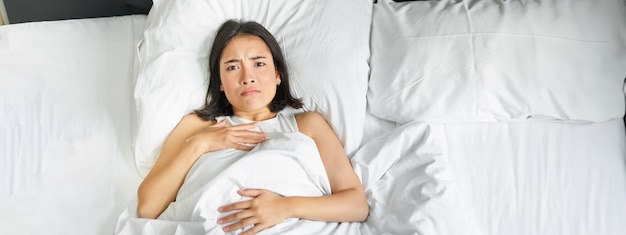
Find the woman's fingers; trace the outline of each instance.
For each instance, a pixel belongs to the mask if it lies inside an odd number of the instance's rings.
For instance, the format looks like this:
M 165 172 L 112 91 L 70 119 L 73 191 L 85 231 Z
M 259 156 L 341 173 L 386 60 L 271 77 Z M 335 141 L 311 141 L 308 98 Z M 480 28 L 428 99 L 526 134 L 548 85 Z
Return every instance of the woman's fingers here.
M 227 224 L 238 220 L 242 220 L 253 216 L 255 214 L 251 211 L 247 210 L 242 210 L 242 211 L 235 213 L 233 213 L 229 215 L 218 219 L 217 224 Z
M 261 189 L 240 189 L 242 190 L 238 190 L 237 193 L 242 196 L 255 198 L 256 197 L 260 196 L 263 193 L 267 192 L 267 190 Z
M 251 228 L 247 230 L 242 233 L 238 234 L 241 235 L 252 235 L 257 233 L 269 227 L 267 224 L 259 223 L 261 224 L 257 224 Z
M 267 136 L 267 134 L 262 132 L 246 131 L 239 131 L 239 133 L 235 134 L 230 138 L 230 142 L 233 143 L 228 147 L 232 147 L 236 149 L 243 150 L 250 150 L 256 146 L 256 145 L 265 141 Z
M 239 195 L 254 198 L 250 200 L 232 203 L 221 207 L 217 210 L 220 212 L 225 212 L 241 210 L 232 214 L 219 219 L 217 224 L 224 224 L 233 223 L 223 228 L 226 232 L 235 230 L 248 228 L 249 229 L 240 234 L 252 235 L 285 220 L 289 216 L 283 212 L 285 212 L 285 201 L 278 195 L 272 192 L 262 189 L 246 189 L 244 190 L 238 190 Z
M 235 230 L 244 228 L 250 225 L 254 225 L 258 223 L 259 222 L 257 218 L 255 217 L 248 217 L 246 218 L 241 220 L 237 222 L 227 226 L 223 227 L 223 231 L 227 232 Z M 253 226 L 252 228 L 256 227 L 257 226 Z
M 249 200 L 247 201 L 243 201 L 237 202 L 222 206 L 223 207 L 218 208 L 218 211 L 224 213 L 222 212 L 227 212 L 235 210 L 241 210 L 245 209 L 250 208 L 252 202 Z
M 254 140 L 260 140 L 262 141 L 266 139 L 267 135 L 267 133 L 263 132 L 252 131 L 246 130 L 241 130 L 239 131 L 232 131 L 232 136 L 238 138 Z
M 237 137 L 233 137 L 230 142 L 231 142 L 230 147 L 240 150 L 250 150 L 255 147 L 256 147 L 256 145 L 265 141 L 265 138 L 261 138 Z
M 206 148 L 207 152 L 219 150 L 227 148 L 232 148 L 240 150 L 249 151 L 253 149 L 256 145 L 265 141 L 267 134 L 263 132 L 253 131 L 252 129 L 258 126 L 258 122 L 251 123 L 234 126 L 228 126 L 227 121 L 223 120 L 208 127 L 200 133 L 190 137 L 187 141 L 194 139 L 201 134 L 201 140 L 199 140 L 201 144 L 208 145 Z
M 251 201 L 243 201 L 241 202 L 233 203 L 219 208 L 218 211 L 223 212 L 227 212 L 235 210 L 242 210 L 239 212 L 233 213 L 227 216 L 218 219 L 217 224 L 224 224 L 233 223 L 229 225 L 222 228 L 226 232 L 231 231 L 242 228 L 245 228 L 246 226 L 253 225 L 259 222 L 257 218 L 253 216 L 256 214 L 251 210 L 247 210 L 251 205 Z
M 267 136 L 267 134 L 263 132 L 249 130 L 258 126 L 258 122 L 253 123 L 244 124 L 231 127 L 227 127 L 230 131 L 232 137 L 231 142 L 248 147 L 254 147 L 256 144 L 264 142 Z

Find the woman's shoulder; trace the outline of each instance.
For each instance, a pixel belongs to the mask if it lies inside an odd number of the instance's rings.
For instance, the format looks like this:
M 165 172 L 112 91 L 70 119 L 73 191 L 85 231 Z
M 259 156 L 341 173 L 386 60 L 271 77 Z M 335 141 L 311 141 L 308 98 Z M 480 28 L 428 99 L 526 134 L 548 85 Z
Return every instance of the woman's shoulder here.
M 324 121 L 324 119 L 322 115 L 320 113 L 312 111 L 307 111 L 309 112 L 306 112 L 295 114 L 295 117 L 298 122 L 303 121 L 308 123 L 309 122 Z
M 191 113 L 184 115 L 179 122 L 177 126 L 177 128 L 188 129 L 196 129 L 203 128 L 216 123 L 216 120 L 205 120 L 194 113 Z
M 324 118 L 320 113 L 316 112 L 308 111 L 310 112 L 305 112 L 297 114 L 295 116 L 299 131 L 306 135 L 311 136 L 320 129 L 321 125 L 329 125 Z
M 215 123 L 215 120 L 206 120 L 199 116 L 195 113 L 191 112 L 193 113 L 189 113 L 183 116 L 180 122 L 183 123 L 183 122 L 186 123 Z

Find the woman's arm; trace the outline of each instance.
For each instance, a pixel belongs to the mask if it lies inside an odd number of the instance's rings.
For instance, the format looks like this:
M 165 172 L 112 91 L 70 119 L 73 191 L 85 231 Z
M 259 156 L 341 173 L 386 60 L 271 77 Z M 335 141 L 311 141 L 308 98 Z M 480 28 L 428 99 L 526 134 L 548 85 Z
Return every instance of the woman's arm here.
M 138 193 L 138 200 L 137 215 L 141 218 L 155 218 L 174 200 L 179 189 L 187 173 L 193 164 L 203 152 L 193 144 L 195 142 L 185 141 L 190 137 L 203 125 L 200 119 L 191 115 L 186 115 L 171 132 L 164 143 L 160 154 L 155 164 L 146 177 L 139 186 Z
M 238 193 L 243 196 L 251 197 L 255 199 L 229 204 L 218 209 L 222 212 L 237 210 L 244 210 L 219 219 L 217 224 L 225 224 L 239 220 L 234 224 L 224 227 L 224 231 L 232 231 L 252 224 L 256 225 L 241 235 L 250 235 L 281 222 L 287 218 L 294 217 L 312 220 L 341 222 L 358 221 L 364 221 L 368 214 L 369 210 L 362 185 L 351 165 L 338 138 L 332 129 L 322 116 L 314 112 L 307 112 L 296 116 L 297 123 L 300 131 L 314 140 L 318 148 L 330 182 L 332 194 L 320 197 L 281 197 L 267 190 L 257 189 L 240 190 Z
M 201 155 L 208 152 L 226 148 L 234 148 L 242 150 L 249 150 L 253 148 L 236 143 L 259 143 L 265 140 L 266 134 L 248 130 L 259 125 L 254 123 L 225 128 L 225 122 L 204 121 L 195 114 L 189 114 L 184 117 L 169 135 L 164 143 L 162 150 L 154 166 L 140 185 L 138 191 L 138 200 L 137 215 L 141 218 L 157 218 L 175 198 L 187 174 L 191 167 Z
M 368 214 L 369 210 L 363 187 L 346 155 L 342 145 L 332 128 L 319 113 L 313 112 L 308 112 L 296 116 L 299 128 L 302 133 L 310 137 L 315 141 L 330 182 L 332 194 L 321 198 L 293 197 L 291 201 L 294 217 L 315 220 L 344 222 L 355 221 L 364 221 Z

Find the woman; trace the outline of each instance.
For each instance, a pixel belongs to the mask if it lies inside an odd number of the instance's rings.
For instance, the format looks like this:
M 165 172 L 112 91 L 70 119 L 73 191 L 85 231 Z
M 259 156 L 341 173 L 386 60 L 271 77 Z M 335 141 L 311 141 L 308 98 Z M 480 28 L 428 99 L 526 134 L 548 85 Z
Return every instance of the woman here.
M 165 141 L 160 156 L 152 169 L 139 187 L 137 215 L 143 218 L 156 218 L 174 201 L 187 173 L 199 157 L 206 153 L 228 148 L 248 151 L 266 140 L 267 133 L 256 131 L 260 123 L 274 119 L 280 119 L 287 123 L 292 122 L 298 131 L 312 139 L 317 146 L 330 183 L 332 194 L 318 197 L 284 197 L 264 189 L 247 189 L 238 191 L 239 195 L 253 199 L 225 205 L 219 208 L 219 212 L 235 212 L 216 221 L 227 232 L 254 225 L 242 234 L 253 234 L 279 223 L 288 218 L 298 218 L 323 221 L 344 222 L 365 220 L 369 211 L 362 186 L 351 165 L 337 136 L 322 116 L 314 112 L 307 112 L 291 116 L 278 113 L 287 106 L 299 109 L 303 104 L 290 93 L 287 69 L 279 45 L 271 34 L 260 24 L 253 22 L 239 23 L 231 20 L 224 23 L 218 31 L 209 57 L 210 81 L 205 108 L 184 116 Z M 239 119 L 248 120 L 247 124 L 233 125 L 223 120 L 224 115 L 227 120 Z

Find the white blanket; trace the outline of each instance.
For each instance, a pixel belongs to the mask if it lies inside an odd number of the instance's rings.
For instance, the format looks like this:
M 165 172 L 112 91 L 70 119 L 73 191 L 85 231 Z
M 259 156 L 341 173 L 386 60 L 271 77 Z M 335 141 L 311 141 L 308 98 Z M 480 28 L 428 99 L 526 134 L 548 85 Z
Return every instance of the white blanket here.
M 417 234 L 455 235 L 459 234 L 470 235 L 483 234 L 478 229 L 472 213 L 469 209 L 463 195 L 459 194 L 457 180 L 450 168 L 446 153 L 447 145 L 441 130 L 438 126 L 419 122 L 409 122 L 371 140 L 361 148 L 351 160 L 356 172 L 360 177 L 364 186 L 370 208 L 370 213 L 368 218 L 361 228 L 362 233 L 375 235 L 382 234 L 404 235 Z
M 231 203 L 251 199 L 238 195 L 236 190 L 248 188 L 266 189 L 284 196 L 319 196 L 331 194 L 329 182 L 317 148 L 313 140 L 300 133 L 269 133 L 267 141 L 259 145 L 249 152 L 230 149 L 204 154 L 191 168 L 174 202 L 155 220 L 136 218 L 136 201 L 132 202 L 119 218 L 116 230 L 116 234 L 225 234 L 221 225 L 216 224 L 217 219 L 226 215 L 218 212 L 218 207 Z M 360 223 L 332 223 L 291 218 L 258 234 L 358 234 Z M 226 234 L 238 234 L 244 230 L 238 230 Z

